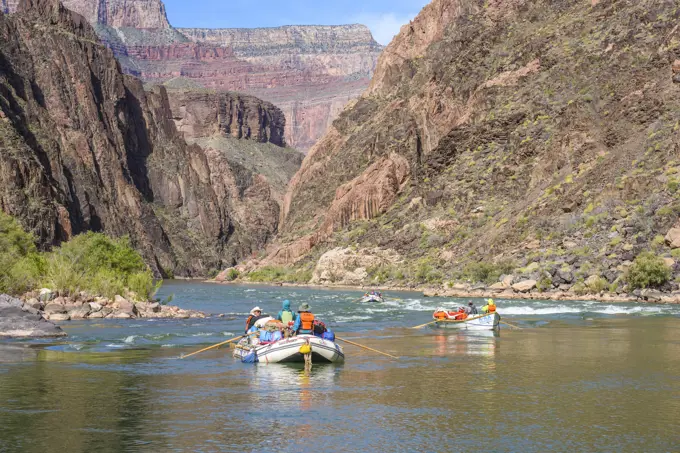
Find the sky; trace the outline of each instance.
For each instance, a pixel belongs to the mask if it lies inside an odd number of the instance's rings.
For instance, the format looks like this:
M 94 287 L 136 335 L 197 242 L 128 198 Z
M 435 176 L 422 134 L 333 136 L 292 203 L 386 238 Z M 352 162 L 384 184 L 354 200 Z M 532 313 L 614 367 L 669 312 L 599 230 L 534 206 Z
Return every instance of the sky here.
M 260 0 L 164 0 L 169 21 L 175 27 L 218 28 L 242 28 L 271 27 L 285 25 L 332 25 L 360 23 L 369 27 L 376 41 L 385 45 L 398 33 L 401 26 L 409 22 L 430 0 Z

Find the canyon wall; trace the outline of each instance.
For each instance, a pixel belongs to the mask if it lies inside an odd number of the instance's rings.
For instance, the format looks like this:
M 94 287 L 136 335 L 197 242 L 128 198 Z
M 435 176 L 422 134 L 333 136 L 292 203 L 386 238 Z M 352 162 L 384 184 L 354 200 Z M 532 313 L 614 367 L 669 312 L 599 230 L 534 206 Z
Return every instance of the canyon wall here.
M 270 101 L 282 109 L 287 120 L 286 139 L 289 146 L 305 152 L 320 138 L 348 101 L 358 97 L 368 85 L 382 47 L 373 38 L 368 28 L 362 25 L 318 26 L 294 26 L 248 29 L 220 29 L 172 28 L 167 21 L 164 4 L 159 0 L 67 0 L 64 5 L 85 17 L 95 28 L 100 40 L 113 50 L 124 71 L 151 83 L 162 83 L 175 78 L 189 79 L 191 87 L 208 88 L 220 91 L 239 91 Z M 15 8 L 16 0 L 0 0 L 5 10 L 11 12 Z
M 636 256 L 649 249 L 661 256 L 677 278 L 680 273 L 673 227 L 680 214 L 678 125 L 680 121 L 677 75 L 680 71 L 680 11 L 673 0 L 551 0 L 528 1 L 434 0 L 383 50 L 368 91 L 345 109 L 307 155 L 300 170 L 292 180 L 284 202 L 284 223 L 265 263 L 306 265 L 331 247 L 393 250 L 401 256 L 404 264 L 398 269 L 383 269 L 367 278 L 396 279 L 421 284 L 442 284 L 448 281 L 478 278 L 475 268 L 514 273 L 552 290 L 558 287 L 604 281 L 611 292 L 624 289 L 626 271 Z
M 128 235 L 157 275 L 201 275 L 236 262 L 262 247 L 276 231 L 279 208 L 266 177 L 239 164 L 220 151 L 187 144 L 177 129 L 166 87 L 156 86 L 146 92 L 138 79 L 122 73 L 112 51 L 101 44 L 87 20 L 53 0 L 22 0 L 15 15 L 0 14 L 0 209 L 16 217 L 27 230 L 34 232 L 41 248 L 47 248 L 84 231 L 102 231 L 115 236 Z M 236 142 L 281 149 L 284 123 L 280 109 L 261 101 L 240 99 L 229 104 L 229 112 L 217 122 Z

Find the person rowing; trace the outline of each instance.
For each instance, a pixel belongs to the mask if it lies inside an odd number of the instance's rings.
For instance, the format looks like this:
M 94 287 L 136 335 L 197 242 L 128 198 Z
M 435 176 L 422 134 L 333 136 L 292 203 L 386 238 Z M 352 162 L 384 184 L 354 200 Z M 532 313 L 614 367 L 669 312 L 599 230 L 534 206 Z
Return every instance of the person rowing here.
M 246 326 L 245 331 L 246 335 L 249 331 L 255 324 L 257 320 L 264 318 L 264 316 L 262 316 L 262 310 L 259 306 L 255 306 L 250 312 L 248 317 L 246 321 Z

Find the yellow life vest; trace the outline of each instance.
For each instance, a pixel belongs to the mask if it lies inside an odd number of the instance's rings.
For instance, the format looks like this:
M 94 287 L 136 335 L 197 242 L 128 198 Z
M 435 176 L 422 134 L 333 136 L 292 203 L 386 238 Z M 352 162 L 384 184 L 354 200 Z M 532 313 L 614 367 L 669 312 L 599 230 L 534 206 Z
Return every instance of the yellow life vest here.
M 281 320 L 285 326 L 287 326 L 289 322 L 293 321 L 293 312 L 291 311 L 283 310 L 281 313 Z

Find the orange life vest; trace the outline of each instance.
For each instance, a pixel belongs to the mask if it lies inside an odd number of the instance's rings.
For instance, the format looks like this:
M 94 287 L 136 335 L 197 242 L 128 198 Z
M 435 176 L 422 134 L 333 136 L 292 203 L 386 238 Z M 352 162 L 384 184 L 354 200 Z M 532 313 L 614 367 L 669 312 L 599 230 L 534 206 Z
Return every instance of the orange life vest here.
M 445 319 L 448 317 L 446 313 L 445 312 L 437 311 L 439 312 L 435 312 L 434 315 L 435 319 Z
M 495 304 L 493 305 L 489 305 L 488 308 L 488 312 L 491 313 L 496 311 L 496 307 Z
M 299 315 L 301 324 L 300 329 L 302 330 L 309 331 L 313 331 L 314 316 L 312 313 L 308 312 L 301 312 Z
M 249 315 L 246 321 L 246 333 L 251 326 L 251 321 L 254 317 L 254 315 L 250 314 L 252 315 Z

